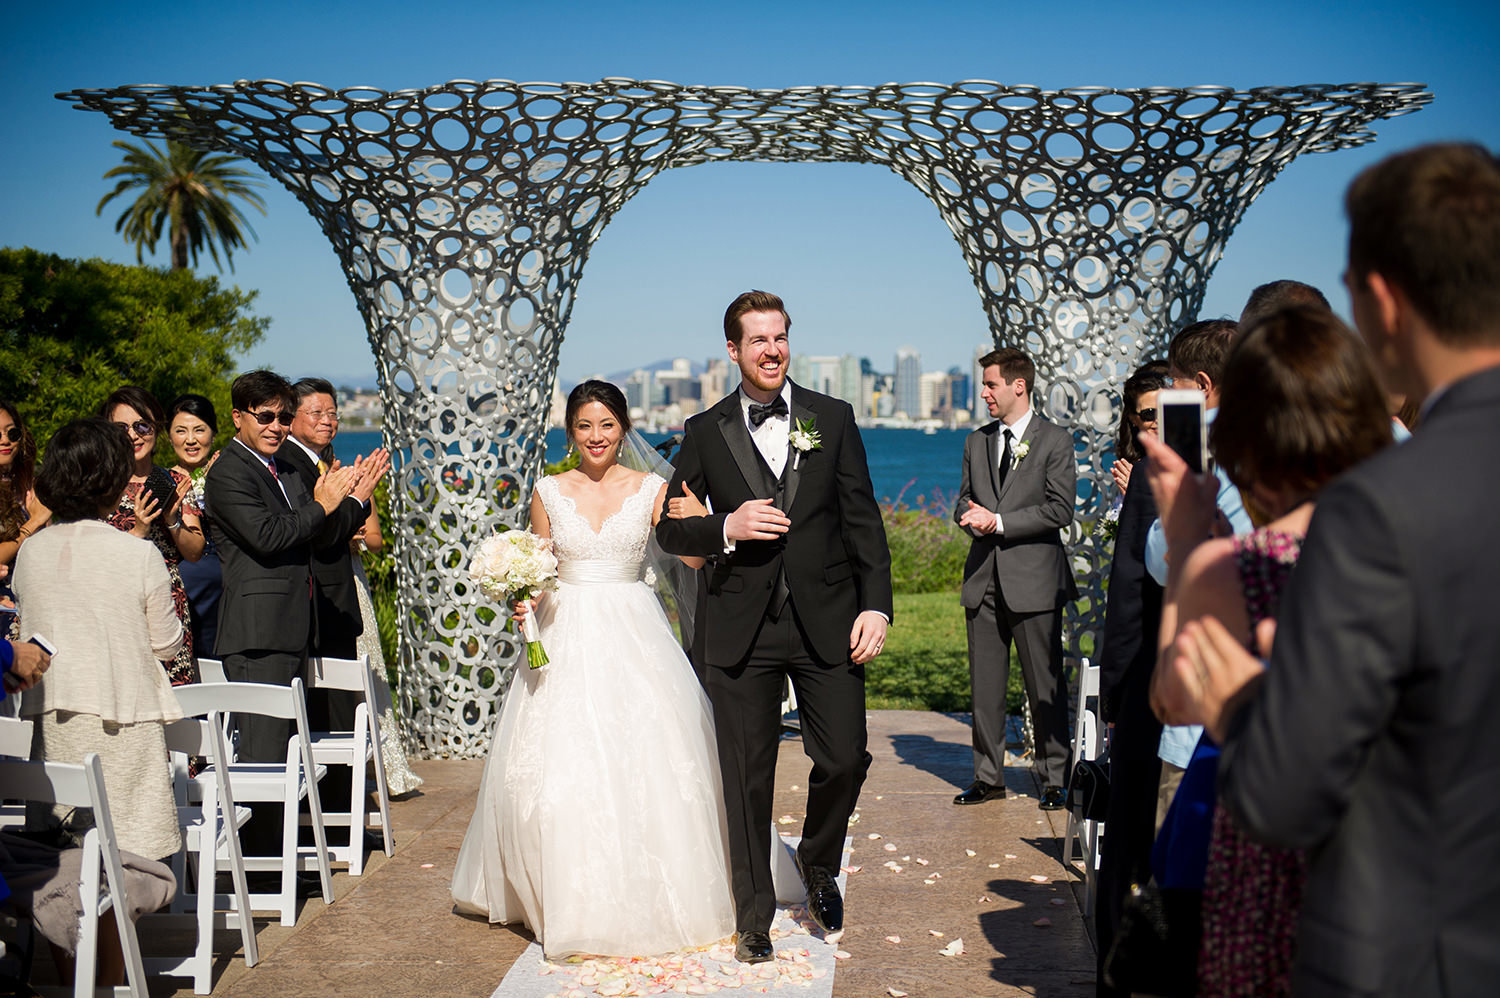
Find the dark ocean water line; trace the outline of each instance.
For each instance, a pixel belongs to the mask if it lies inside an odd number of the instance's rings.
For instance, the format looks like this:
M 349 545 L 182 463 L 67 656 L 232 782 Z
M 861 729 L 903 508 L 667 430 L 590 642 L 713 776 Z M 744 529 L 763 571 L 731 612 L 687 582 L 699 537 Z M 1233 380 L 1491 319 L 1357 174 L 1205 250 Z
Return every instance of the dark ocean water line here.
M 869 428 L 861 430 L 876 497 L 882 501 L 901 499 L 910 505 L 931 504 L 938 496 L 949 509 L 958 491 L 965 430 L 939 430 L 931 435 L 915 429 Z M 346 463 L 380 445 L 380 434 L 376 432 L 349 431 L 341 434 L 334 440 L 337 457 Z M 566 451 L 566 438 L 561 430 L 553 429 L 547 434 L 547 456 L 549 461 L 561 460 Z M 671 434 L 646 434 L 647 439 L 654 444 Z

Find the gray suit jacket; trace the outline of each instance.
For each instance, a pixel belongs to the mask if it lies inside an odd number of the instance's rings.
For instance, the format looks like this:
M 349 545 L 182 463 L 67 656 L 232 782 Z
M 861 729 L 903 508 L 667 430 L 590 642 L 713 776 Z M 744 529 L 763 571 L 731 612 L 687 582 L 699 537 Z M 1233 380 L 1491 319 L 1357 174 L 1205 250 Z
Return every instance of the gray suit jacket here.
M 1034 413 L 1021 443 L 1030 445 L 1028 453 L 1009 472 L 1002 487 L 999 481 L 1000 423 L 995 421 L 970 433 L 966 439 L 961 484 L 953 519 L 957 522 L 972 502 L 1000 514 L 1005 533 L 982 535 L 964 527 L 973 538 L 965 566 L 961 602 L 966 608 L 978 607 L 992 579 L 998 579 L 1006 604 L 1013 612 L 1026 613 L 1054 610 L 1077 597 L 1077 590 L 1059 532 L 1073 520 L 1076 491 L 1076 465 L 1071 434 Z
M 1413 439 L 1368 461 L 1323 491 L 1295 572 L 1282 600 L 1274 651 L 1260 693 L 1235 716 L 1220 762 L 1220 797 L 1253 834 L 1269 842 L 1311 850 L 1293 987 L 1298 995 L 1469 995 L 1493 993 L 1500 978 L 1500 624 L 1495 498 L 1500 494 L 1500 368 L 1452 385 L 1435 403 Z

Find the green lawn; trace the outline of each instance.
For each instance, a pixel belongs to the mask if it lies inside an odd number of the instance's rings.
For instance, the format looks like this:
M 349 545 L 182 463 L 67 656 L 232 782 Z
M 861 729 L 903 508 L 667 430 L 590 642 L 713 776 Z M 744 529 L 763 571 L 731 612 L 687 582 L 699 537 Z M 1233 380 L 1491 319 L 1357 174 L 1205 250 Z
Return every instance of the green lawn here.
M 966 711 L 971 709 L 965 617 L 957 592 L 894 595 L 895 618 L 882 653 L 866 670 L 866 701 L 868 709 L 920 709 L 942 711 Z M 1019 712 L 1025 696 L 1018 662 L 1013 648 L 1008 690 L 1008 711 Z M 1084 655 L 1092 652 L 1092 641 L 1085 641 Z

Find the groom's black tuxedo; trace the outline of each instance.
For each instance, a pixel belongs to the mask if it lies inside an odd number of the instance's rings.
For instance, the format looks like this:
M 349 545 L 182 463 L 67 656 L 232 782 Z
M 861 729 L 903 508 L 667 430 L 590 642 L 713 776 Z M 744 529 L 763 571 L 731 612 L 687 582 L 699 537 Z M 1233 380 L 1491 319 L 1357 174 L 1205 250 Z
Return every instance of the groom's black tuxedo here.
M 819 661 L 836 664 L 848 659 L 850 630 L 859 611 L 870 609 L 892 615 L 889 550 L 852 411 L 845 402 L 792 385 L 790 425 L 811 419 L 820 437 L 820 446 L 788 460 L 779 483 L 758 453 L 745 423 L 739 392 L 734 392 L 707 411 L 688 420 L 669 495 L 680 496 L 685 483 L 698 497 L 711 499 L 716 512 L 704 518 L 676 520 L 663 516 L 656 533 L 668 552 L 717 558 L 708 570 L 706 612 L 696 626 L 703 628 L 702 649 L 708 666 L 730 667 L 743 662 L 774 593 L 777 575 L 781 570 L 793 600 L 808 611 L 801 618 Z M 723 556 L 725 518 L 745 501 L 773 497 L 793 522 L 781 541 L 739 541 L 732 555 Z
M 820 439 L 818 449 L 799 452 L 789 446 L 784 472 L 778 480 L 752 440 L 738 390 L 688 422 L 667 496 L 682 496 L 684 484 L 717 511 L 703 518 L 671 519 L 664 509 L 657 528 L 659 543 L 670 553 L 713 558 L 696 623 L 700 673 L 712 703 L 725 793 L 737 927 L 741 931 L 768 931 L 777 903 L 770 873 L 771 803 L 780 728 L 779 703 L 788 677 L 796 691 L 806 751 L 813 761 L 802 842 L 798 851 L 802 864 L 837 874 L 848 822 L 869 765 L 864 718 L 864 668 L 850 661 L 850 635 L 857 615 L 866 609 L 892 615 L 889 550 L 852 411 L 845 402 L 791 385 L 789 429 L 811 420 Z M 725 518 L 746 501 L 772 497 L 790 520 L 789 531 L 776 541 L 741 541 L 725 554 Z

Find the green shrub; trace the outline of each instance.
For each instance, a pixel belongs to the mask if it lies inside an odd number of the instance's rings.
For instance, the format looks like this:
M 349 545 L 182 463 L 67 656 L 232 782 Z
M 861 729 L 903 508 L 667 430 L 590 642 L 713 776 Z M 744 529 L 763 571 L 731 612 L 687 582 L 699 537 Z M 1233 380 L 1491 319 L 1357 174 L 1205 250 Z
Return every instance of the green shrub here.
M 911 506 L 904 502 L 904 492 L 893 502 L 882 506 L 882 517 L 891 554 L 893 588 L 896 593 L 909 594 L 946 592 L 955 594 L 961 586 L 964 563 L 971 540 L 951 519 L 952 503 L 937 490 L 931 497 L 917 496 Z

